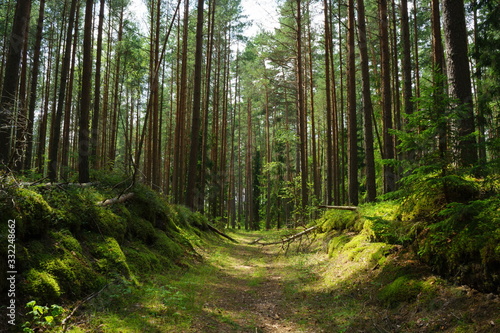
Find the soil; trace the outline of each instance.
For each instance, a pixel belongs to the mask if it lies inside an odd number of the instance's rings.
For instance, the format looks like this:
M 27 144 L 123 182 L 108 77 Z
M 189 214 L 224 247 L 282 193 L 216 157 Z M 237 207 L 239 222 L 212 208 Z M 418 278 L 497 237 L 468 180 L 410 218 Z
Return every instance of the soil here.
M 228 265 L 220 266 L 217 278 L 218 282 L 209 286 L 212 296 L 211 301 L 204 303 L 203 310 L 206 315 L 196 321 L 194 332 L 296 332 L 303 331 L 289 319 L 291 308 L 284 303 L 283 269 L 283 263 L 277 260 L 278 253 L 277 246 L 270 246 L 264 247 L 244 244 L 248 239 L 240 238 L 241 244 L 230 246 L 230 251 L 226 252 L 232 257 Z

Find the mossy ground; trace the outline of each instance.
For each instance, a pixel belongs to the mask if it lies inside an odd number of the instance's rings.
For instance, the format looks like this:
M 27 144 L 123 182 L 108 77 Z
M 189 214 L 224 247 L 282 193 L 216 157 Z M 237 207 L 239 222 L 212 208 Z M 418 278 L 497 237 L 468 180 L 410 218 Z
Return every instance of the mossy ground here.
M 198 214 L 194 214 L 187 209 L 171 207 L 161 195 L 138 184 L 129 190 L 135 195 L 124 203 L 107 206 L 98 205 L 104 200 L 115 197 L 124 191 L 127 184 L 110 186 L 104 178 L 91 187 L 65 185 L 44 185 L 20 187 L 14 182 L 2 183 L 0 214 L 7 220 L 16 220 L 16 263 L 19 274 L 17 278 L 18 325 L 29 318 L 23 305 L 33 300 L 42 305 L 59 304 L 71 310 L 78 302 L 108 285 L 120 285 L 141 286 L 145 276 L 149 277 L 154 273 L 164 273 L 179 266 L 187 265 L 196 254 L 193 247 L 201 240 L 202 231 L 198 229 L 206 224 L 206 220 Z M 7 296 L 5 279 L 0 282 L 2 297 Z M 2 224 L 0 233 L 5 240 L 6 224 Z

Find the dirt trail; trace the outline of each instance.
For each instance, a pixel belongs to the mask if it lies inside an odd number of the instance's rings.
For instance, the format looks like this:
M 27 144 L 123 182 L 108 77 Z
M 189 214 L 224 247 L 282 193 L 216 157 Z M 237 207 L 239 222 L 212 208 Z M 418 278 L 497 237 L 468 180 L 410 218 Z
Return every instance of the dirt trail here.
M 210 290 L 209 301 L 204 304 L 202 318 L 198 318 L 193 331 L 201 332 L 321 332 L 321 330 L 313 327 L 305 328 L 303 324 L 296 323 L 293 317 L 294 312 L 290 304 L 287 304 L 285 295 L 288 281 L 289 267 L 284 260 L 283 252 L 279 245 L 267 246 L 251 245 L 247 244 L 259 236 L 248 234 L 237 236 L 240 243 L 228 245 L 209 255 L 208 260 L 218 268 L 217 276 L 213 283 L 207 286 Z
M 391 256 L 383 267 L 374 266 L 370 259 L 359 254 L 355 261 L 346 253 L 330 259 L 318 241 L 306 253 L 297 253 L 293 247 L 286 256 L 279 245 L 261 247 L 247 244 L 263 234 L 237 233 L 231 235 L 239 240 L 239 244 L 224 243 L 209 249 L 205 254 L 206 260 L 202 265 L 209 265 L 210 275 L 203 280 L 204 285 L 196 303 L 202 307 L 192 319 L 189 332 L 214 333 L 239 332 L 249 333 L 314 332 L 410 332 L 414 333 L 433 332 L 500 332 L 500 298 L 496 295 L 485 295 L 465 287 L 455 286 L 433 275 L 424 265 L 397 254 Z M 391 296 L 396 305 L 390 307 L 380 299 L 380 290 L 395 281 L 400 276 L 413 279 L 402 287 L 402 291 Z M 409 298 L 406 292 L 414 292 L 411 283 L 420 283 L 419 293 Z

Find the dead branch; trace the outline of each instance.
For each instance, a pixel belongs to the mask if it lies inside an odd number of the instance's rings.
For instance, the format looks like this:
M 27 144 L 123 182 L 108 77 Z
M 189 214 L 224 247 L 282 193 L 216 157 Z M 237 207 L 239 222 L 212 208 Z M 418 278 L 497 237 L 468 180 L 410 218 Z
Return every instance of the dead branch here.
M 96 182 L 80 183 L 54 183 L 50 182 L 46 183 L 41 183 L 41 180 L 33 182 L 20 182 L 19 185 L 21 187 L 28 187 L 32 186 L 45 187 L 47 188 L 52 187 L 75 187 L 84 188 L 91 187 L 97 184 Z M 46 178 L 42 179 L 43 180 Z
M 229 240 L 235 243 L 239 243 L 239 242 L 226 234 L 218 230 L 218 229 L 207 223 L 208 228 L 212 231 Z
M 63 332 L 66 332 L 68 328 L 67 323 L 67 322 L 75 313 L 80 307 L 80 306 L 99 295 L 108 285 L 107 283 L 103 288 L 96 292 L 88 296 L 84 299 L 80 301 L 77 302 L 77 304 L 68 316 L 64 318 L 61 322 L 63 330 Z
M 112 205 L 118 203 L 122 203 L 128 200 L 134 196 L 134 193 L 132 192 L 125 194 L 115 197 L 116 198 L 107 199 L 97 203 L 97 205 L 101 206 L 105 206 Z
M 249 245 L 252 245 L 257 243 L 262 239 L 264 238 L 262 237 L 260 237 L 251 242 L 248 242 Z
M 355 211 L 359 208 L 355 206 L 337 206 L 323 205 L 319 205 L 318 208 L 323 209 L 331 209 L 344 210 L 348 210 Z
M 288 243 L 298 238 L 311 232 L 317 228 L 317 226 L 313 226 L 287 238 L 283 239 L 279 241 L 263 243 L 261 242 L 256 242 L 256 244 L 263 245 L 261 246 L 280 244 L 283 244 Z

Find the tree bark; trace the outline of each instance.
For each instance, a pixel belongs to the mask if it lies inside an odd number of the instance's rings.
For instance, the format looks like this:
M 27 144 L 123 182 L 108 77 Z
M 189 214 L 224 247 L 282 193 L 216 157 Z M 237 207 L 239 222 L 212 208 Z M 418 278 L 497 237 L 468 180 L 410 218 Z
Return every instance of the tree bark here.
M 68 20 L 68 27 L 66 32 L 65 49 L 62 64 L 57 103 L 57 108 L 52 119 L 51 131 L 50 136 L 48 157 L 49 161 L 48 169 L 49 173 L 49 177 L 51 181 L 56 181 L 58 174 L 58 167 L 59 147 L 61 128 L 61 122 L 65 101 L 67 81 L 70 67 L 72 39 L 73 35 L 73 28 L 75 19 L 77 0 L 72 0 Z
M 457 99 L 457 104 L 453 106 L 458 117 L 457 125 L 459 138 L 458 137 L 459 165 L 465 167 L 469 167 L 475 165 L 478 161 L 478 156 L 476 144 L 476 140 L 473 134 L 475 130 L 475 121 L 474 117 L 469 62 L 468 58 L 467 33 L 465 17 L 464 0 L 443 0 L 443 26 L 445 38 L 447 58 L 447 72 L 448 76 L 449 90 L 451 97 Z
M 366 202 L 374 202 L 376 198 L 376 176 L 374 150 L 373 120 L 373 106 L 371 96 L 371 92 L 369 66 L 369 62 L 367 46 L 365 9 L 364 0 L 357 0 L 358 22 L 359 46 L 361 62 L 362 88 L 363 104 L 364 126 L 364 136 L 366 184 Z
M 83 50 L 83 61 L 82 65 L 83 69 L 82 78 L 82 85 L 79 124 L 79 142 L 78 151 L 79 159 L 78 164 L 79 178 L 79 182 L 84 183 L 88 182 L 90 178 L 89 167 L 90 142 L 89 121 L 91 94 L 92 68 L 92 40 L 93 4 L 93 0 L 86 0 L 85 21 L 84 27 Z
M 95 80 L 94 85 L 94 97 L 91 130 L 91 155 L 94 168 L 99 167 L 99 161 L 97 152 L 100 141 L 99 133 L 99 129 L 101 94 L 101 78 L 102 56 L 103 33 L 105 0 L 100 0 L 99 19 L 97 33 L 96 58 Z
M 201 121 L 200 116 L 202 93 L 201 95 L 202 85 L 202 71 L 203 49 L 203 12 L 204 0 L 198 0 L 197 16 L 196 39 L 195 64 L 193 96 L 192 127 L 191 125 L 191 139 L 190 156 L 188 174 L 188 179 L 185 205 L 194 210 L 198 210 L 197 205 L 198 201 L 196 197 L 198 185 L 197 182 L 198 170 L 198 162 L 200 150 L 200 129 Z
M 302 49 L 302 8 L 301 0 L 296 0 L 297 5 L 296 10 L 296 14 L 297 34 L 296 39 L 297 57 L 296 64 L 297 86 L 297 104 L 299 120 L 299 135 L 300 157 L 301 185 L 301 205 L 304 215 L 306 207 L 308 204 L 308 176 L 307 153 L 307 121 L 304 97 L 304 87 Z
M 21 64 L 21 57 L 24 43 L 26 36 L 26 27 L 28 23 L 30 14 L 31 4 L 31 0 L 18 0 L 17 2 L 9 45 L 9 49 L 6 61 L 2 92 L 0 98 L 0 166 L 10 164 L 10 159 L 11 155 L 10 148 L 10 143 L 11 139 L 10 134 L 11 124 L 15 117 L 15 96 L 17 91 L 19 80 L 19 71 Z
M 348 193 L 349 203 L 353 205 L 358 205 L 358 180 L 357 171 L 358 167 L 357 158 L 357 139 L 356 102 L 356 86 L 355 63 L 355 19 L 354 0 L 349 0 L 348 5 L 348 51 L 347 74 L 348 88 L 347 92 L 348 98 L 348 120 L 347 124 L 348 138 Z
M 391 88 L 390 54 L 389 49 L 388 23 L 387 12 L 387 0 L 379 0 L 379 21 L 381 54 L 382 98 L 383 144 L 383 158 L 387 162 L 384 166 L 384 193 L 388 193 L 395 190 L 395 177 L 394 168 L 391 163 L 394 158 L 394 145 L 393 136 L 390 132 L 393 127 L 392 109 Z

